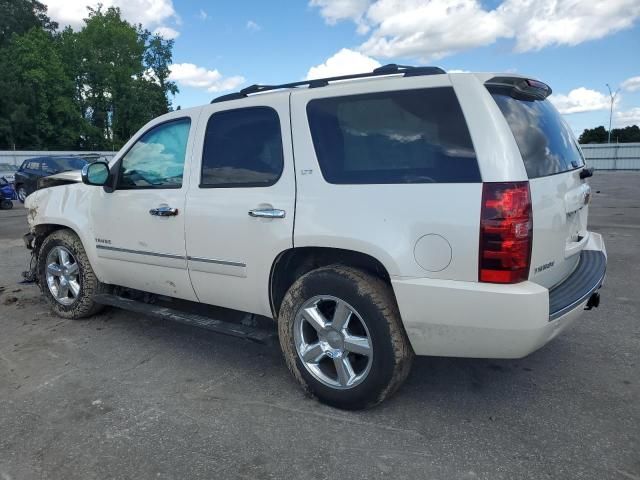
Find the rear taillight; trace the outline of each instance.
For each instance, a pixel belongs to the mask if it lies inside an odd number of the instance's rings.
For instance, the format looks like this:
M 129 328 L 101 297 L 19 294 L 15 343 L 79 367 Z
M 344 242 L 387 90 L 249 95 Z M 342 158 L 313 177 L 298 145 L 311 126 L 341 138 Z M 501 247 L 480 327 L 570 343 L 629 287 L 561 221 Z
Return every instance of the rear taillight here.
M 483 183 L 483 190 L 480 229 L 479 278 L 480 282 L 504 283 L 515 283 L 526 280 L 528 276 L 530 264 L 532 240 L 532 215 L 530 191 L 528 182 L 501 182 L 499 183 Z

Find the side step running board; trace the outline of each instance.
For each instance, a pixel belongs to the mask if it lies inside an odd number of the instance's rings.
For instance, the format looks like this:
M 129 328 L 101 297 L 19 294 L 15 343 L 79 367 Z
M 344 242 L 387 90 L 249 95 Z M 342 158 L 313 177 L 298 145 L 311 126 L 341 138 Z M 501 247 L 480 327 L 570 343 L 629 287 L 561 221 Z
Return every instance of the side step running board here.
M 255 342 L 265 344 L 273 344 L 277 339 L 277 333 L 266 329 L 253 327 L 235 323 L 222 321 L 197 314 L 185 312 L 178 310 L 125 298 L 116 295 L 104 294 L 94 295 L 93 300 L 97 303 L 115 307 L 134 312 L 158 318 L 172 321 L 209 330 L 217 333 L 246 339 Z

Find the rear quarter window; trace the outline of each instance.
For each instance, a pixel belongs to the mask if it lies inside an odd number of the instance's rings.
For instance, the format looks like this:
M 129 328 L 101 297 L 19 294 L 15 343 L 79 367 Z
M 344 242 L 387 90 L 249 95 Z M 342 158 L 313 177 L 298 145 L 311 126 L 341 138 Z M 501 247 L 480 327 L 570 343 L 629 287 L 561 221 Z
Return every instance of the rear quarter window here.
M 570 171 L 584 166 L 584 161 L 574 136 L 572 132 L 553 105 L 547 100 L 535 100 L 515 99 L 508 92 L 493 91 L 492 95 L 505 118 L 513 134 L 521 154 L 529 178 L 537 178 Z
M 335 184 L 447 183 L 469 183 L 481 181 L 477 160 L 465 119 L 452 87 L 438 87 L 425 89 L 397 91 L 317 99 L 309 101 L 307 111 L 314 147 L 323 176 L 327 182 Z

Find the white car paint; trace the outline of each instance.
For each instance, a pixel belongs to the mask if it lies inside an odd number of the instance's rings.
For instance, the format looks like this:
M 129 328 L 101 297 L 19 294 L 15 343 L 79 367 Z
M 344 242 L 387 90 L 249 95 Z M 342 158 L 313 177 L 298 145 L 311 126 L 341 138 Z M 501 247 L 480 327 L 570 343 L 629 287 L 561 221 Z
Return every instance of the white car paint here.
M 292 247 L 333 247 L 364 253 L 377 259 L 388 271 L 406 331 L 416 353 L 426 355 L 514 358 L 524 356 L 547 342 L 579 315 L 584 303 L 557 320 L 549 322 L 549 288 L 568 276 L 575 267 L 578 253 L 584 248 L 605 251 L 601 237 L 586 230 L 587 206 L 577 207 L 569 221 L 567 215 L 586 188 L 575 171 L 530 181 L 534 221 L 533 248 L 529 280 L 515 285 L 478 283 L 478 240 L 482 184 L 333 185 L 326 182 L 321 174 L 309 130 L 306 107 L 311 99 L 351 94 L 444 86 L 453 86 L 468 125 L 483 182 L 528 181 L 519 149 L 504 117 L 482 83 L 493 74 L 452 74 L 403 78 L 391 77 L 342 82 L 319 88 L 275 92 L 173 112 L 153 120 L 139 131 L 110 162 L 111 168 L 148 128 L 170 119 L 189 116 L 192 122 L 181 189 L 106 192 L 103 188 L 79 184 L 58 186 L 37 192 L 27 198 L 30 225 L 57 224 L 73 229 L 80 237 L 99 280 L 145 291 L 271 316 L 269 281 L 272 265 L 281 253 Z M 199 185 L 204 133 L 209 116 L 218 111 L 247 106 L 270 106 L 277 111 L 281 121 L 285 166 L 279 181 L 270 188 L 202 189 Z M 287 211 L 284 219 L 249 218 L 247 210 L 267 206 Z M 149 217 L 148 210 L 162 204 L 178 208 L 183 214 L 170 218 Z M 555 266 L 535 275 L 534 266 L 552 261 Z M 580 242 L 566 243 L 574 232 L 582 235 Z M 162 256 L 143 256 L 130 252 L 143 250 Z M 114 248 L 97 248 L 102 243 Z
M 254 313 L 271 317 L 269 297 L 269 279 L 274 259 L 283 251 L 293 247 L 293 230 L 295 214 L 296 186 L 292 144 L 289 125 L 289 91 L 232 101 L 212 104 L 202 108 L 200 125 L 194 149 L 193 164 L 186 208 L 186 235 L 189 270 L 194 289 L 201 302 Z M 217 112 L 246 106 L 267 106 L 276 110 L 280 119 L 284 158 L 284 167 L 280 179 L 271 187 L 249 188 L 198 188 L 200 177 L 205 128 L 209 118 Z M 248 215 L 249 209 L 274 208 L 284 210 L 286 216 L 282 219 L 253 218 Z

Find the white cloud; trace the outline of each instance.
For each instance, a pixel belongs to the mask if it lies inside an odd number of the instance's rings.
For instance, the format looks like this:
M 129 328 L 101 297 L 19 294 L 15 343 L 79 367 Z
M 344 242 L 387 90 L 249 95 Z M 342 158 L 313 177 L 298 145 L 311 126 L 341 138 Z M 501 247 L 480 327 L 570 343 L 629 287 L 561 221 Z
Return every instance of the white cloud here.
M 640 76 L 635 76 L 637 77 L 632 77 L 622 82 L 621 87 L 624 90 L 630 92 L 634 92 L 640 90 Z
M 582 87 L 571 90 L 567 95 L 561 94 L 553 94 L 548 98 L 562 114 L 568 114 L 610 109 L 610 97 L 600 92 Z M 616 97 L 616 102 L 619 100 Z
M 77 28 L 82 26 L 83 19 L 88 17 L 87 5 L 97 9 L 98 3 L 102 4 L 105 9 L 112 6 L 121 8 L 123 17 L 130 22 L 142 24 L 145 28 L 152 28 L 172 19 L 179 22 L 172 0 L 41 0 L 48 8 L 48 15 L 63 27 L 67 25 Z
M 379 0 L 369 8 L 366 19 L 375 27 L 369 39 L 361 45 L 360 49 L 365 54 L 386 57 L 413 57 L 423 59 L 438 59 L 456 52 L 490 44 L 500 37 L 509 35 L 510 31 L 496 11 L 485 11 L 476 0 Z
M 253 20 L 249 20 L 246 24 L 246 29 L 250 30 L 251 31 L 257 31 L 261 30 L 261 26 L 254 21 Z
M 573 0 L 504 0 L 495 9 L 489 9 L 479 0 L 310 0 L 310 6 L 317 7 L 327 23 L 332 24 L 342 20 L 354 21 L 360 33 L 371 31 L 369 38 L 358 49 L 366 54 L 387 57 L 411 57 L 423 60 L 440 58 L 457 52 L 488 45 L 502 39 L 514 39 L 516 52 L 533 51 L 555 45 L 575 45 L 589 40 L 598 39 L 615 32 L 631 27 L 640 16 L 640 3 L 636 0 L 581 1 Z
M 205 20 L 209 17 L 208 16 L 207 12 L 202 9 L 200 9 L 198 15 L 199 18 L 204 21 Z
M 241 76 L 224 77 L 217 69 L 209 70 L 191 63 L 177 63 L 170 65 L 169 79 L 175 81 L 180 85 L 205 89 L 209 92 L 217 92 L 235 89 L 245 82 L 245 78 Z
M 309 5 L 320 9 L 320 14 L 328 24 L 333 25 L 339 21 L 349 19 L 354 21 L 358 26 L 358 32 L 363 34 L 367 32 L 369 28 L 364 21 L 363 16 L 371 4 L 371 0 L 310 0 Z
M 163 26 L 156 28 L 153 32 L 153 34 L 156 34 L 168 40 L 177 38 L 180 34 L 181 33 L 172 28 L 164 26 Z
M 640 3 L 634 0 L 583 1 L 567 0 L 548 0 L 536 1 L 506 0 L 499 8 L 500 13 L 513 30 L 517 52 L 536 51 L 548 46 L 557 45 L 566 45 L 573 46 L 591 40 L 602 38 L 609 34 L 631 27 L 640 14 Z
M 616 127 L 623 127 L 633 125 L 640 125 L 640 107 L 635 107 L 625 111 L 614 112 L 614 120 L 613 122 Z
M 382 65 L 377 61 L 359 52 L 344 48 L 329 58 L 322 64 L 310 68 L 307 74 L 306 79 L 322 78 L 336 76 L 359 73 L 364 73 L 369 72 Z

